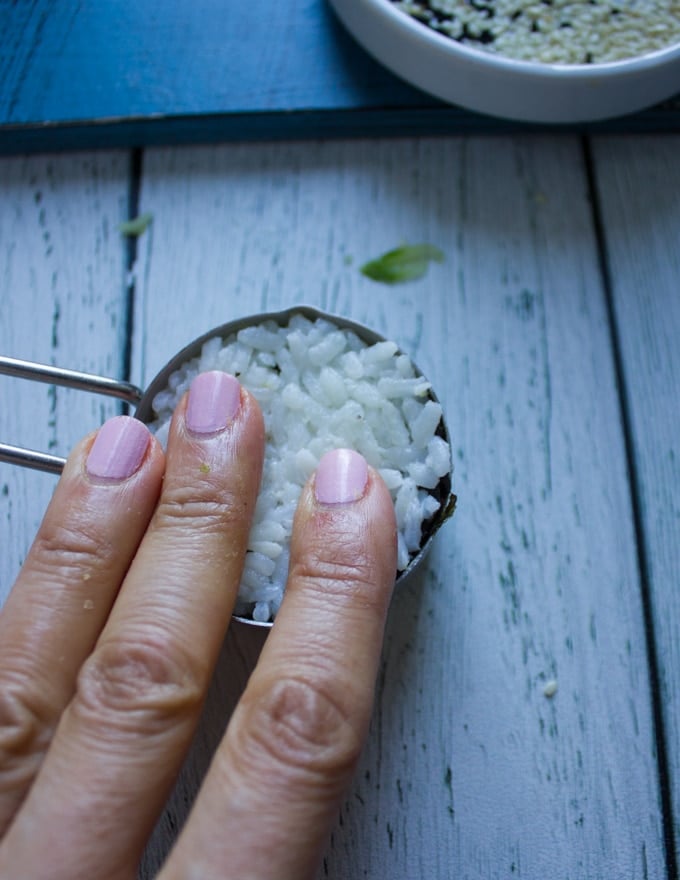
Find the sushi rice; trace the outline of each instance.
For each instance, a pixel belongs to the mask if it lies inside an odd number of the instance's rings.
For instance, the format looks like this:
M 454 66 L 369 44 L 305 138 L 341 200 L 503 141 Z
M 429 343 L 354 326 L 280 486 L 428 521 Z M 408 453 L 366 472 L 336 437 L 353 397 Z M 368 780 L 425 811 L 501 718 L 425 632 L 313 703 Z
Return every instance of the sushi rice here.
M 437 487 L 451 474 L 451 452 L 443 430 L 442 409 L 431 393 L 430 383 L 417 371 L 410 359 L 388 340 L 369 345 L 356 334 L 320 317 L 313 320 L 295 313 L 284 327 L 272 320 L 244 328 L 225 339 L 213 337 L 204 344 L 200 356 L 189 361 L 170 376 L 167 387 L 152 399 L 156 420 L 149 426 L 165 446 L 173 410 L 199 371 L 220 370 L 233 374 L 258 400 L 264 416 L 266 439 L 264 469 L 235 614 L 263 623 L 272 620 L 280 607 L 287 577 L 293 518 L 301 490 L 326 451 L 346 446 L 360 452 L 382 476 L 393 498 L 398 526 L 398 571 L 404 571 L 422 546 L 427 525 L 440 510 L 442 499 Z

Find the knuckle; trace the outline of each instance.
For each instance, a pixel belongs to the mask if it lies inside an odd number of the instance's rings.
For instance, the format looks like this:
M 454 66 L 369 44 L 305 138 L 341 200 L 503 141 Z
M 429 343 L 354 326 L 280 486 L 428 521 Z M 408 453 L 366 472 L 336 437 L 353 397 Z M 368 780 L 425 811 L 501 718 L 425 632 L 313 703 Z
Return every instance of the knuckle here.
M 76 711 L 97 721 L 115 724 L 151 733 L 156 729 L 165 729 L 174 722 L 179 722 L 198 713 L 203 700 L 207 672 L 198 661 L 157 635 L 146 634 L 144 638 L 134 642 L 117 639 L 101 644 L 84 664 L 78 678 L 74 706 Z
M 98 567 L 112 565 L 116 555 L 115 549 L 105 535 L 96 532 L 86 517 L 82 520 L 53 522 L 46 522 L 41 529 L 31 550 L 32 560 L 43 570 L 49 572 L 60 571 L 66 575 L 70 572 L 77 572 L 96 563 Z
M 221 532 L 232 526 L 242 527 L 242 522 L 249 508 L 248 500 L 241 494 L 223 489 L 209 488 L 197 491 L 195 487 L 184 486 L 169 487 L 162 495 L 156 510 L 154 523 L 157 527 L 169 529 L 186 527 L 187 522 L 191 523 L 192 527 L 209 533 Z
M 316 597 L 327 607 L 336 607 L 341 610 L 349 607 L 384 614 L 387 598 L 384 591 L 378 588 L 380 581 L 373 562 L 368 553 L 355 548 L 352 554 L 336 553 L 337 545 L 333 545 L 333 556 L 327 547 L 307 547 L 301 556 L 297 557 L 291 565 L 290 578 L 305 591 L 310 598 Z
M 349 712 L 319 683 L 287 676 L 267 684 L 263 690 L 249 698 L 247 694 L 243 697 L 246 716 L 240 730 L 246 741 L 241 743 L 239 753 L 250 756 L 257 766 L 272 762 L 277 769 L 329 783 L 342 783 L 355 767 L 363 746 L 363 739 Z
M 12 774 L 18 765 L 26 767 L 26 759 L 42 757 L 52 733 L 53 723 L 50 710 L 42 699 L 29 688 L 21 686 L 19 682 L 3 680 L 0 683 L 0 774 Z

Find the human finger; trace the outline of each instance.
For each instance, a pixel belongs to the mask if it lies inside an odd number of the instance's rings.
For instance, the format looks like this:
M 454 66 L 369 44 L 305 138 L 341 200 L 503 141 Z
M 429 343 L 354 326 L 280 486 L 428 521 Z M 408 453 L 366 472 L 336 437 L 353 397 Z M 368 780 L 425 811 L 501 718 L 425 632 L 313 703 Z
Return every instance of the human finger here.
M 34 779 L 63 710 L 73 695 L 78 670 L 95 644 L 156 504 L 164 467 L 164 454 L 141 421 L 122 416 L 110 419 L 95 433 L 82 440 L 70 455 L 28 556 L 0 615 L 0 837 L 4 832 Z
M 176 410 L 169 437 L 164 485 L 154 516 L 95 649 L 80 673 L 76 695 L 64 714 L 40 774 L 6 839 L 5 864 L 21 865 L 23 878 L 39 877 L 48 863 L 50 880 L 76 880 L 80 878 L 132 878 L 145 843 L 173 783 L 195 727 L 216 657 L 229 621 L 240 578 L 261 473 L 264 431 L 259 406 L 234 378 L 222 373 L 201 374 Z
M 382 480 L 357 453 L 338 449 L 322 458 L 314 480 L 304 490 L 294 525 L 289 578 L 282 605 L 257 666 L 233 716 L 187 824 L 161 876 L 162 880 L 196 877 L 303 880 L 314 876 L 331 826 L 358 759 L 368 727 L 388 605 L 396 572 L 396 528 L 391 498 Z

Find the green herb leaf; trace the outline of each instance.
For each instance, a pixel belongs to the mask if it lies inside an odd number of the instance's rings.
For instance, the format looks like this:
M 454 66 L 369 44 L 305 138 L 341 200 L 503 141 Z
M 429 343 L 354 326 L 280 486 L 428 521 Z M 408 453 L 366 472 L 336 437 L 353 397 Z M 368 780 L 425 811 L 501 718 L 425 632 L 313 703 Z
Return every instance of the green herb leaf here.
M 363 274 L 375 281 L 388 284 L 404 283 L 422 278 L 426 273 L 430 262 L 444 262 L 444 254 L 439 248 L 428 244 L 403 245 L 384 254 L 378 258 L 364 264 L 360 269 Z
M 119 225 L 119 229 L 122 235 L 127 236 L 132 236 L 137 237 L 143 234 L 152 222 L 153 216 L 149 211 L 132 219 L 124 222 Z

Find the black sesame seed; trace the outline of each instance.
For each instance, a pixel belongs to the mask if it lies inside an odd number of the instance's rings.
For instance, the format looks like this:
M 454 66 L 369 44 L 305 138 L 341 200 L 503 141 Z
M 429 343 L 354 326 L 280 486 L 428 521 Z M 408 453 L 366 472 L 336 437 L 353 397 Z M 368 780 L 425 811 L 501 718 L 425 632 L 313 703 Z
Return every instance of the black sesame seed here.
M 544 38 L 547 30 L 555 35 L 560 31 L 563 35 L 559 40 L 569 52 L 580 50 L 581 63 L 592 64 L 599 60 L 597 51 L 589 52 L 574 42 L 578 24 L 560 16 L 569 14 L 563 7 L 572 0 L 539 0 L 530 0 L 515 0 L 519 6 L 512 7 L 512 0 L 502 10 L 497 0 L 454 0 L 451 4 L 436 0 L 392 0 L 416 20 L 449 38 L 461 42 L 480 45 L 488 45 L 496 42 L 499 36 L 494 20 L 504 20 L 503 29 L 508 31 L 507 36 L 519 46 L 531 34 L 537 34 Z M 618 33 L 617 20 L 620 24 L 628 15 L 625 4 L 636 0 L 576 0 L 574 2 L 589 5 L 597 10 L 595 27 L 604 34 L 608 25 Z M 542 7 L 556 11 L 554 19 L 535 13 Z M 460 11 L 445 11 L 441 9 L 443 5 L 455 7 Z M 512 46 L 507 46 L 503 50 L 513 57 Z M 461 21 L 461 16 L 469 20 L 467 24 Z M 530 43 L 536 45 L 536 39 L 532 37 Z M 550 45 L 547 49 L 549 54 L 552 49 Z
M 483 15 L 485 19 L 493 18 L 494 10 L 484 3 L 479 0 L 471 0 L 471 5 L 475 10 Z

